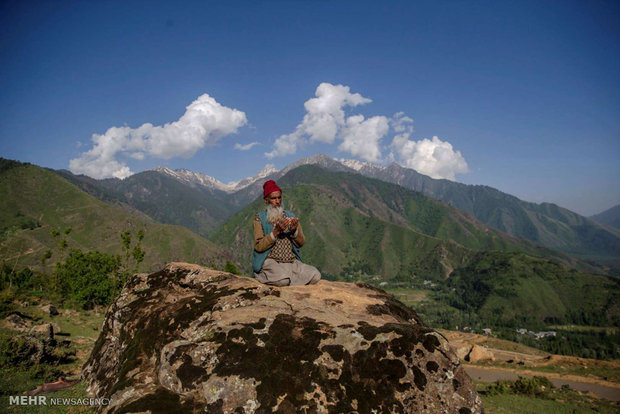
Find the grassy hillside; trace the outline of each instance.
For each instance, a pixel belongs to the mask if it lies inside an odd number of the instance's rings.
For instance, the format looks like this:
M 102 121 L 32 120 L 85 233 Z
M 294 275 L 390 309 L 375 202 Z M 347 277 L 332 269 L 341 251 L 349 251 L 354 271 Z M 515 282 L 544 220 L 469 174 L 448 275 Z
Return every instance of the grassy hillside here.
M 281 179 L 280 184 L 292 186 L 301 184 L 328 187 L 335 193 L 339 193 L 351 205 L 361 212 L 398 225 L 407 227 L 426 235 L 456 242 L 466 247 L 477 250 L 497 250 L 522 251 L 533 255 L 560 260 L 575 266 L 580 266 L 585 270 L 597 270 L 555 251 L 496 230 L 482 223 L 472 216 L 443 202 L 428 197 L 419 192 L 410 190 L 397 185 L 355 174 L 340 172 L 329 172 L 317 166 L 307 165 L 291 171 Z
M 605 276 L 586 274 L 566 267 L 560 264 L 518 253 L 496 252 L 483 252 L 475 255 L 469 264 L 455 270 L 444 289 L 449 303 L 456 308 L 466 311 L 473 311 L 486 321 L 495 325 L 503 326 L 532 325 L 532 321 L 542 321 L 548 324 L 575 323 L 582 325 L 607 326 L 620 326 L 620 281 Z
M 102 201 L 125 204 L 144 213 L 158 222 L 183 226 L 202 236 L 206 237 L 232 214 L 232 204 L 225 193 L 215 190 L 211 190 L 191 186 L 165 174 L 155 171 L 145 171 L 131 176 L 123 180 L 114 179 L 96 180 L 86 176 L 77 176 L 63 170 L 55 172 Z
M 526 241 L 517 239 L 487 227 L 466 214 L 445 204 L 398 186 L 355 174 L 327 171 L 312 164 L 293 169 L 278 182 L 284 189 L 284 205 L 300 217 L 308 241 L 302 250 L 303 257 L 331 276 L 348 277 L 356 274 L 379 275 L 384 279 L 444 278 L 455 268 L 467 264 L 474 251 L 498 249 L 523 252 L 569 261 L 566 257 Z M 234 251 L 236 260 L 249 272 L 252 250 L 252 221 L 255 213 L 266 207 L 260 198 L 236 214 L 212 236 L 213 241 Z
M 472 215 L 485 224 L 515 236 L 533 241 L 552 249 L 559 250 L 584 260 L 591 260 L 620 269 L 620 232 L 615 228 L 601 225 L 592 220 L 549 202 L 540 204 L 527 202 L 488 186 L 468 185 L 447 180 L 436 180 L 393 163 L 384 170 L 369 169 L 361 172 L 376 178 L 395 183 L 407 188 L 419 191 L 428 196 L 445 202 Z
M 3 230 L 0 236 L 0 258 L 13 266 L 26 265 L 41 268 L 41 259 L 48 249 L 54 252 L 50 262 L 57 261 L 59 239 L 52 236 L 52 230 L 58 230 L 67 241 L 67 249 L 78 248 L 86 250 L 95 249 L 103 252 L 117 254 L 121 253 L 120 233 L 128 230 L 135 233 L 142 228 L 146 234 L 142 244 L 147 256 L 141 266 L 142 271 L 157 269 L 169 261 L 180 260 L 203 264 L 223 262 L 221 250 L 212 243 L 182 227 L 159 224 L 145 216 L 99 201 L 50 171 L 31 165 L 11 163 L 3 159 L 0 171 L 0 226 Z M 69 228 L 69 234 L 63 234 Z
M 449 273 L 455 264 L 467 258 L 471 251 L 456 243 L 426 236 L 418 232 L 364 214 L 328 189 L 309 185 L 300 185 L 293 188 L 285 188 L 287 208 L 291 209 L 300 217 L 308 243 L 301 249 L 304 260 L 320 268 L 322 272 L 333 277 L 347 278 L 362 275 L 380 275 L 384 280 L 395 279 L 409 280 L 413 277 L 443 278 Z M 234 216 L 214 234 L 213 241 L 230 249 L 246 273 L 250 272 L 253 242 L 252 221 L 256 212 L 264 208 L 263 200 L 257 200 Z
M 589 270 L 595 269 L 568 257 L 525 240 L 515 238 L 483 225 L 474 218 L 446 204 L 399 186 L 356 174 L 327 171 L 315 165 L 305 165 L 291 171 L 278 181 L 284 189 L 284 204 L 299 216 L 308 236 L 308 244 L 303 249 L 304 257 L 323 267 L 328 274 L 337 275 L 360 271 L 370 274 L 379 274 L 386 278 L 407 278 L 414 274 L 424 278 L 445 277 L 454 268 L 466 262 L 471 250 L 497 250 L 520 251 L 565 262 Z M 233 248 L 240 263 L 249 263 L 252 249 L 252 220 L 255 212 L 265 208 L 260 198 L 236 214 L 210 238 L 220 245 Z

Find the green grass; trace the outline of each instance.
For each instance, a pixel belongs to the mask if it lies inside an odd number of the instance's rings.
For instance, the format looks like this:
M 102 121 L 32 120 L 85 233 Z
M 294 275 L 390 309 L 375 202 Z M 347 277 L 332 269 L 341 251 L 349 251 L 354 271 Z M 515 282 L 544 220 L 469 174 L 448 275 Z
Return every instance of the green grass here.
M 40 319 L 38 323 L 48 322 L 58 324 L 62 333 L 56 337 L 59 339 L 69 339 L 76 348 L 78 353 L 79 360 L 72 364 L 65 367 L 67 371 L 79 372 L 86 356 L 88 356 L 99 334 L 104 319 L 105 313 L 104 309 L 84 311 L 78 311 L 70 309 L 59 309 L 61 315 L 57 316 L 50 316 L 38 308 L 32 307 L 27 313 Z
M 24 395 L 20 390 L 25 389 L 33 389 L 40 385 L 40 381 L 33 381 L 28 378 L 27 374 L 15 369 L 10 369 L 0 368 L 0 388 L 2 391 L 0 398 L 0 412 L 7 413 L 29 413 L 55 414 L 96 413 L 95 407 L 63 405 L 51 406 L 38 406 L 32 405 L 26 406 L 10 405 L 9 396 Z M 52 398 L 69 398 L 82 399 L 86 398 L 86 385 L 83 381 L 73 387 L 50 393 L 40 394 L 46 396 L 47 401 Z
M 620 408 L 618 403 L 592 397 L 566 387 L 559 388 L 547 387 L 529 390 L 530 392 L 515 391 L 514 387 L 515 381 L 499 381 L 492 384 L 475 382 L 476 387 L 482 399 L 486 413 L 495 414 L 564 414 L 587 413 L 617 413 Z M 538 380 L 524 380 L 528 383 L 532 383 Z
M 68 309 L 59 309 L 61 315 L 51 316 L 44 312 L 37 306 L 30 306 L 25 308 L 20 308 L 19 311 L 33 318 L 34 324 L 38 324 L 50 322 L 59 325 L 62 335 L 57 335 L 56 340 L 71 340 L 71 345 L 77 349 L 76 357 L 71 361 L 57 365 L 41 364 L 44 369 L 61 371 L 64 377 L 71 379 L 78 377 L 84 363 L 89 356 L 102 324 L 104 317 L 104 310 L 92 311 L 79 311 Z M 22 407 L 9 404 L 9 396 L 21 395 L 40 386 L 44 382 L 56 381 L 56 377 L 43 378 L 34 374 L 33 369 L 25 366 L 1 366 L 0 371 L 0 412 L 19 413 L 90 413 L 96 411 L 90 407 L 72 406 L 42 407 L 30 406 Z M 83 382 L 74 387 L 52 393 L 44 394 L 49 398 L 86 398 L 86 387 Z M 14 331 L 2 329 L 0 334 L 3 338 L 14 335 Z
M 121 254 L 120 233 L 129 229 L 135 235 L 141 228 L 146 234 L 141 246 L 146 252 L 145 260 L 140 267 L 139 271 L 157 271 L 164 264 L 173 260 L 204 264 L 212 262 L 223 266 L 221 248 L 183 227 L 160 224 L 140 214 L 97 200 L 54 173 L 32 165 L 20 165 L 0 172 L 0 223 L 6 223 L 10 229 L 4 232 L 0 246 L 0 259 L 18 268 L 28 266 L 37 270 L 50 270 L 53 263 L 63 259 L 63 253 L 58 250 L 59 240 L 66 238 L 69 249 L 96 250 L 110 254 Z M 19 220 L 31 219 L 38 221 L 39 226 L 21 228 Z M 45 266 L 41 264 L 41 258 L 48 249 L 54 253 Z M 55 238 L 50 233 L 55 230 L 60 231 L 61 235 Z M 63 231 L 70 228 L 70 233 L 65 236 Z
M 407 305 L 414 307 L 421 302 L 427 299 L 429 292 L 428 290 L 418 289 L 396 288 L 387 288 L 386 291 L 391 294 L 395 296 L 395 298 Z
M 615 404 L 585 396 L 575 397 L 571 401 L 559 400 L 548 400 L 534 397 L 515 395 L 496 395 L 492 396 L 482 396 L 483 403 L 485 408 L 485 413 L 492 414 L 568 414 L 604 413 L 616 414 L 620 408 Z

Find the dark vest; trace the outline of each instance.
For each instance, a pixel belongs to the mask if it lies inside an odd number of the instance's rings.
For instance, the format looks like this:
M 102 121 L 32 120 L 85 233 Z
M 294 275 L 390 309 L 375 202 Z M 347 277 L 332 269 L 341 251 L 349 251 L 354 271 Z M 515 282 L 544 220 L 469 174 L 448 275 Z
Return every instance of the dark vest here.
M 255 250 L 253 252 L 253 271 L 258 274 L 262 268 L 263 264 L 273 247 L 271 247 L 265 251 L 260 253 Z M 273 226 L 267 220 L 267 212 L 268 211 L 264 210 L 260 212 L 259 211 L 258 215 L 260 219 L 263 231 L 265 236 L 269 234 L 273 231 Z M 293 252 L 298 260 L 302 261 L 300 253 L 299 248 L 292 243 L 291 244 Z M 292 212 L 285 210 L 285 216 L 291 218 L 296 216 Z

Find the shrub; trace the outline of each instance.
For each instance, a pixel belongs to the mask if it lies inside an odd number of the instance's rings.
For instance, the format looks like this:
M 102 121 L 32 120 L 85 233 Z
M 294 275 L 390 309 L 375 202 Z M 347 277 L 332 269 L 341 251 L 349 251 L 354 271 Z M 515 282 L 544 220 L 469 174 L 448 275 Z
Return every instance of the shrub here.
M 545 377 L 540 376 L 536 376 L 532 378 L 519 377 L 519 379 L 515 381 L 513 385 L 512 384 L 513 393 L 517 394 L 537 396 L 543 396 L 545 393 L 547 391 L 554 387 L 552 383 Z
M 5 263 L 0 269 L 0 289 L 4 289 L 9 287 L 16 288 L 27 288 L 32 287 L 33 273 L 29 268 L 25 268 L 19 271 L 16 270 L 9 265 Z
M 548 398 L 550 394 L 549 392 L 554 388 L 553 384 L 546 377 L 536 376 L 531 378 L 521 377 L 515 381 L 497 381 L 493 384 L 488 385 L 486 389 L 481 392 L 482 394 L 487 395 L 510 394 L 532 396 L 543 398 Z
M 121 267 L 121 260 L 119 256 L 114 256 L 94 251 L 86 252 L 76 249 L 71 251 L 65 262 L 56 264 L 55 274 L 63 297 L 68 298 L 86 310 L 98 305 L 108 305 L 119 291 L 124 278 L 120 271 Z
M 236 266 L 232 262 L 228 261 L 227 261 L 225 265 L 224 271 L 230 273 L 237 275 L 240 275 L 240 273 Z

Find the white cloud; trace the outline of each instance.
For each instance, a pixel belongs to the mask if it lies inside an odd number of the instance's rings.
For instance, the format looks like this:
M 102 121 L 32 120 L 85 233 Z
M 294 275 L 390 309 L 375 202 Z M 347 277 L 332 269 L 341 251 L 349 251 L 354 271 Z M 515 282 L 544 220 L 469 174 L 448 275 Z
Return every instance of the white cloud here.
M 311 141 L 317 141 L 329 143 L 333 143 L 340 127 L 344 125 L 345 121 L 345 114 L 343 109 L 346 105 L 352 107 L 371 102 L 371 100 L 362 96 L 357 93 L 351 95 L 349 86 L 338 85 L 334 85 L 327 83 L 321 83 L 317 88 L 315 93 L 316 97 L 305 102 L 304 106 L 307 112 L 301 125 L 303 132 L 308 135 Z
M 411 168 L 421 173 L 437 179 L 444 179 L 455 180 L 456 173 L 465 173 L 469 172 L 468 165 L 460 151 L 455 151 L 450 143 L 445 141 L 441 141 L 438 137 L 434 136 L 432 140 L 426 139 L 415 141 L 409 139 L 413 132 L 413 120 L 405 115 L 402 111 L 395 114 L 391 121 L 391 127 L 397 133 L 394 137 L 391 147 L 392 151 L 388 157 L 390 159 L 398 162 L 406 167 Z
M 342 133 L 343 142 L 339 145 L 339 150 L 346 151 L 367 161 L 376 162 L 380 162 L 382 157 L 381 151 L 379 145 L 379 140 L 389 132 L 389 122 L 387 117 L 381 116 L 375 116 L 365 120 L 363 115 L 357 115 L 347 118 L 346 125 Z
M 135 129 L 128 127 L 110 127 L 104 135 L 93 134 L 92 140 L 94 144 L 93 148 L 70 162 L 70 170 L 77 174 L 85 174 L 95 178 L 117 177 L 124 178 L 132 174 L 130 170 L 123 162 L 119 162 L 116 158 L 119 154 L 142 160 L 146 154 L 155 157 L 167 159 L 174 157 L 190 157 L 206 145 L 212 145 L 224 136 L 234 133 L 247 122 L 245 112 L 223 106 L 207 94 L 202 94 L 186 108 L 186 112 L 176 121 L 159 126 L 146 123 Z
M 278 156 L 290 155 L 296 153 L 298 147 L 308 141 L 313 142 L 334 143 L 335 139 L 341 137 L 341 133 L 346 126 L 345 107 L 352 107 L 371 102 L 371 100 L 357 93 L 351 94 L 349 86 L 333 85 L 329 83 L 320 83 L 315 92 L 316 97 L 310 99 L 304 103 L 306 113 L 302 121 L 292 133 L 283 135 L 276 139 L 273 150 L 265 155 L 270 158 Z
M 367 119 L 361 114 L 347 116 L 344 109 L 348 108 L 372 102 L 358 93 L 351 93 L 348 86 L 321 83 L 317 88 L 314 97 L 304 103 L 306 111 L 302 121 L 292 133 L 282 135 L 275 140 L 272 151 L 264 154 L 269 158 L 295 154 L 300 146 L 316 142 L 331 144 L 339 141 L 338 149 L 364 160 L 377 163 L 396 161 L 408 167 L 435 178 L 443 178 L 454 180 L 456 174 L 469 172 L 467 163 L 459 151 L 455 151 L 450 143 L 442 141 L 435 137 L 431 140 L 426 139 L 419 141 L 410 140 L 413 130 L 413 119 L 398 111 L 390 120 L 384 116 L 373 116 Z M 388 156 L 383 156 L 380 141 L 391 131 L 395 134 Z
M 242 151 L 246 151 L 249 150 L 254 147 L 254 146 L 260 144 L 257 142 L 253 142 L 248 144 L 243 145 L 238 143 L 235 144 L 234 149 Z
M 274 143 L 274 149 L 270 152 L 264 154 L 269 158 L 288 155 L 295 154 L 298 146 L 305 142 L 299 133 L 295 132 L 294 133 L 280 136 Z
M 421 173 L 436 179 L 444 179 L 455 180 L 456 173 L 467 173 L 469 170 L 467 163 L 462 155 L 459 151 L 454 151 L 453 147 L 449 142 L 441 141 L 436 135 L 430 140 L 426 138 L 418 141 L 413 141 L 408 139 L 409 135 L 407 132 L 394 136 L 392 146 L 400 158 L 400 163 Z
M 398 133 L 405 133 L 409 134 L 413 133 L 413 120 L 409 117 L 405 116 L 404 112 L 397 112 L 391 120 L 391 125 L 394 131 Z

